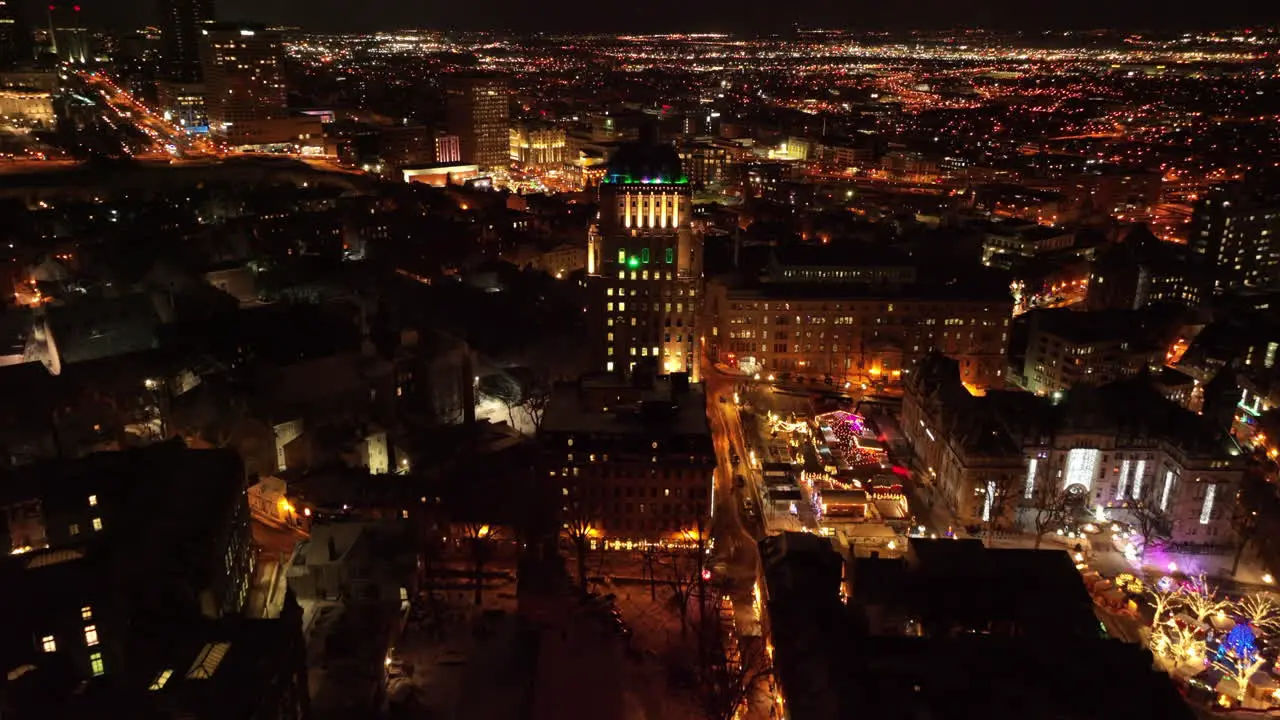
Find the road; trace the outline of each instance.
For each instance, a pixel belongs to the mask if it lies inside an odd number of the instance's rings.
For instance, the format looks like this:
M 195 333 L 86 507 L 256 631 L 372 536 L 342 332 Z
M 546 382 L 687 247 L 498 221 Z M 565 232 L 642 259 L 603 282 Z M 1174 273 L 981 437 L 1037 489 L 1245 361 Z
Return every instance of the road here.
M 158 156 L 172 154 L 184 157 L 213 155 L 216 151 L 214 147 L 207 139 L 188 133 L 175 124 L 167 120 L 117 85 L 110 77 L 102 73 L 82 71 L 76 75 L 86 86 L 99 94 L 105 105 L 116 111 L 122 120 L 130 123 L 154 142 L 151 152 Z

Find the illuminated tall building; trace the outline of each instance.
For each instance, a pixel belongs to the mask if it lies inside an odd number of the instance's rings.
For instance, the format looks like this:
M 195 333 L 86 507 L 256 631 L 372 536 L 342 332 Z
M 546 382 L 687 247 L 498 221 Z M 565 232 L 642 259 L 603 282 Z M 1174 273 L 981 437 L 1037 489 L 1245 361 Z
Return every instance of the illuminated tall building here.
M 24 62 L 28 62 L 33 59 L 32 36 L 29 27 L 25 24 L 22 9 L 19 5 L 20 0 L 0 0 L 0 70 L 10 69 Z
M 201 59 L 206 91 L 206 107 L 210 131 L 216 134 L 231 136 L 238 134 L 237 125 L 248 125 L 287 117 L 287 102 L 281 36 L 260 26 L 216 22 L 202 28 Z
M 194 82 L 200 80 L 201 72 L 200 42 L 202 28 L 214 21 L 214 0 L 159 0 L 160 22 L 164 43 L 164 59 L 168 78 L 182 82 Z
M 448 131 L 460 137 L 461 161 L 478 165 L 483 169 L 508 167 L 510 159 L 509 90 L 505 78 L 483 75 L 463 75 L 447 78 L 445 86 Z
M 601 371 L 629 373 L 645 358 L 655 358 L 660 373 L 687 372 L 696 380 L 701 342 L 696 321 L 703 294 L 703 237 L 692 224 L 692 190 L 675 149 L 647 140 L 622 146 L 611 159 L 600 187 L 600 217 L 589 234 L 587 268 L 592 323 L 595 327 L 594 349 Z

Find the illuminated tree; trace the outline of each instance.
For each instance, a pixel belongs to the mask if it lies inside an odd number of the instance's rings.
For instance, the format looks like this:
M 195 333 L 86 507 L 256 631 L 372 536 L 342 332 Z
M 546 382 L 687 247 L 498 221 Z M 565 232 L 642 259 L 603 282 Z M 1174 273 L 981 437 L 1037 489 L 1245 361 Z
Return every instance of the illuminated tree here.
M 1179 589 L 1162 590 L 1156 582 L 1146 582 L 1146 593 L 1152 605 L 1154 613 L 1152 623 L 1153 634 L 1156 628 L 1164 623 L 1167 615 L 1172 614 L 1183 604 L 1184 594 Z
M 1206 659 L 1206 644 L 1195 628 L 1184 627 L 1170 620 L 1154 628 L 1152 632 L 1151 649 L 1158 654 L 1169 660 L 1174 667 L 1185 664 L 1203 666 Z
M 1273 632 L 1280 628 L 1280 607 L 1268 596 L 1260 593 L 1256 593 L 1242 598 L 1233 606 L 1233 611 L 1257 631 Z
M 1208 618 L 1231 607 L 1230 603 L 1218 595 L 1218 591 L 1216 587 L 1208 585 L 1203 573 L 1182 590 L 1182 605 L 1194 616 L 1198 623 L 1204 624 Z
M 1265 658 L 1255 654 L 1232 658 L 1224 658 L 1216 661 L 1212 664 L 1227 677 L 1231 678 L 1236 684 L 1236 701 L 1243 701 L 1248 687 L 1252 677 L 1266 662 Z

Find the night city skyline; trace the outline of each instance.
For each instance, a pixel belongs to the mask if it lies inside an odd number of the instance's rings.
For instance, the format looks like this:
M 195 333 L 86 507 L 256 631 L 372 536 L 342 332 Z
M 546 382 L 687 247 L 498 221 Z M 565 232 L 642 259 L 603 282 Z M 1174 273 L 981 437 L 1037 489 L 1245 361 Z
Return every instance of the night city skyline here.
M 915 718 L 1006 720 L 1245 720 L 1280 714 L 1280 28 L 1280 9 L 1252 4 L 985 1 L 649 3 L 364 0 L 0 0 L 0 616 L 0 716 L 7 720 L 845 720 Z
M 854 4 L 823 0 L 782 6 L 763 0 L 746 0 L 729 7 L 681 3 L 671 0 L 606 7 L 584 0 L 553 0 L 539 5 L 539 12 L 527 13 L 527 4 L 511 0 L 492 0 L 480 6 L 452 3 L 419 3 L 400 0 L 370 0 L 357 5 L 339 0 L 220 0 L 217 4 L 222 18 L 296 26 L 315 31 L 384 30 L 418 27 L 442 30 L 540 32 L 728 32 L 756 35 L 787 34 L 794 28 L 903 31 L 960 28 L 1019 31 L 1114 29 L 1164 31 L 1260 27 L 1280 21 L 1280 9 L 1243 0 L 1214 3 L 1212 15 L 1206 15 L 1204 6 L 1191 0 L 1112 3 L 1099 0 L 1044 6 L 1004 0 L 956 4 L 942 0 L 913 0 L 898 3 Z M 154 0 L 88 0 L 80 4 L 88 22 L 121 29 L 158 22 Z M 36 17 L 43 17 L 45 0 L 18 0 Z

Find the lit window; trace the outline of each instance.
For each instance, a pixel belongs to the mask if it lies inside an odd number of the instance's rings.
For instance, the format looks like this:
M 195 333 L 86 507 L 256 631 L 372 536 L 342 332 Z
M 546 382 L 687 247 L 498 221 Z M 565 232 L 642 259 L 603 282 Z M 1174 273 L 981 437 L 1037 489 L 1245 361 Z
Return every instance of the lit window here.
M 614 361 L 610 361 L 606 363 L 606 371 L 609 372 L 613 372 L 614 370 Z
M 96 629 L 96 625 L 87 625 L 84 630 L 86 645 L 91 647 L 97 645 L 99 642 L 98 633 Z
M 626 263 L 626 253 L 625 249 L 618 249 L 618 263 Z
M 91 653 L 90 660 L 92 675 L 96 677 L 105 674 L 105 669 L 102 654 L 99 652 Z
M 665 263 L 669 264 L 673 263 L 674 259 L 674 249 L 669 247 L 664 250 L 665 259 Z
M 91 620 L 93 616 L 91 606 L 83 606 L 81 612 L 82 620 Z
M 157 675 L 149 687 L 149 691 L 157 691 L 163 688 L 173 673 L 173 669 L 165 669 Z
M 649 248 L 643 248 L 641 251 L 641 261 L 644 263 L 650 263 L 650 252 Z
M 101 531 L 103 528 L 103 524 L 101 518 L 93 518 L 92 522 L 92 526 L 95 531 Z
M 54 636 L 50 635 L 51 636 L 44 636 L 41 641 L 43 651 L 47 653 L 51 653 L 56 651 L 56 642 Z
M 96 507 L 98 504 L 98 499 L 96 495 L 88 495 L 88 503 L 90 507 Z

